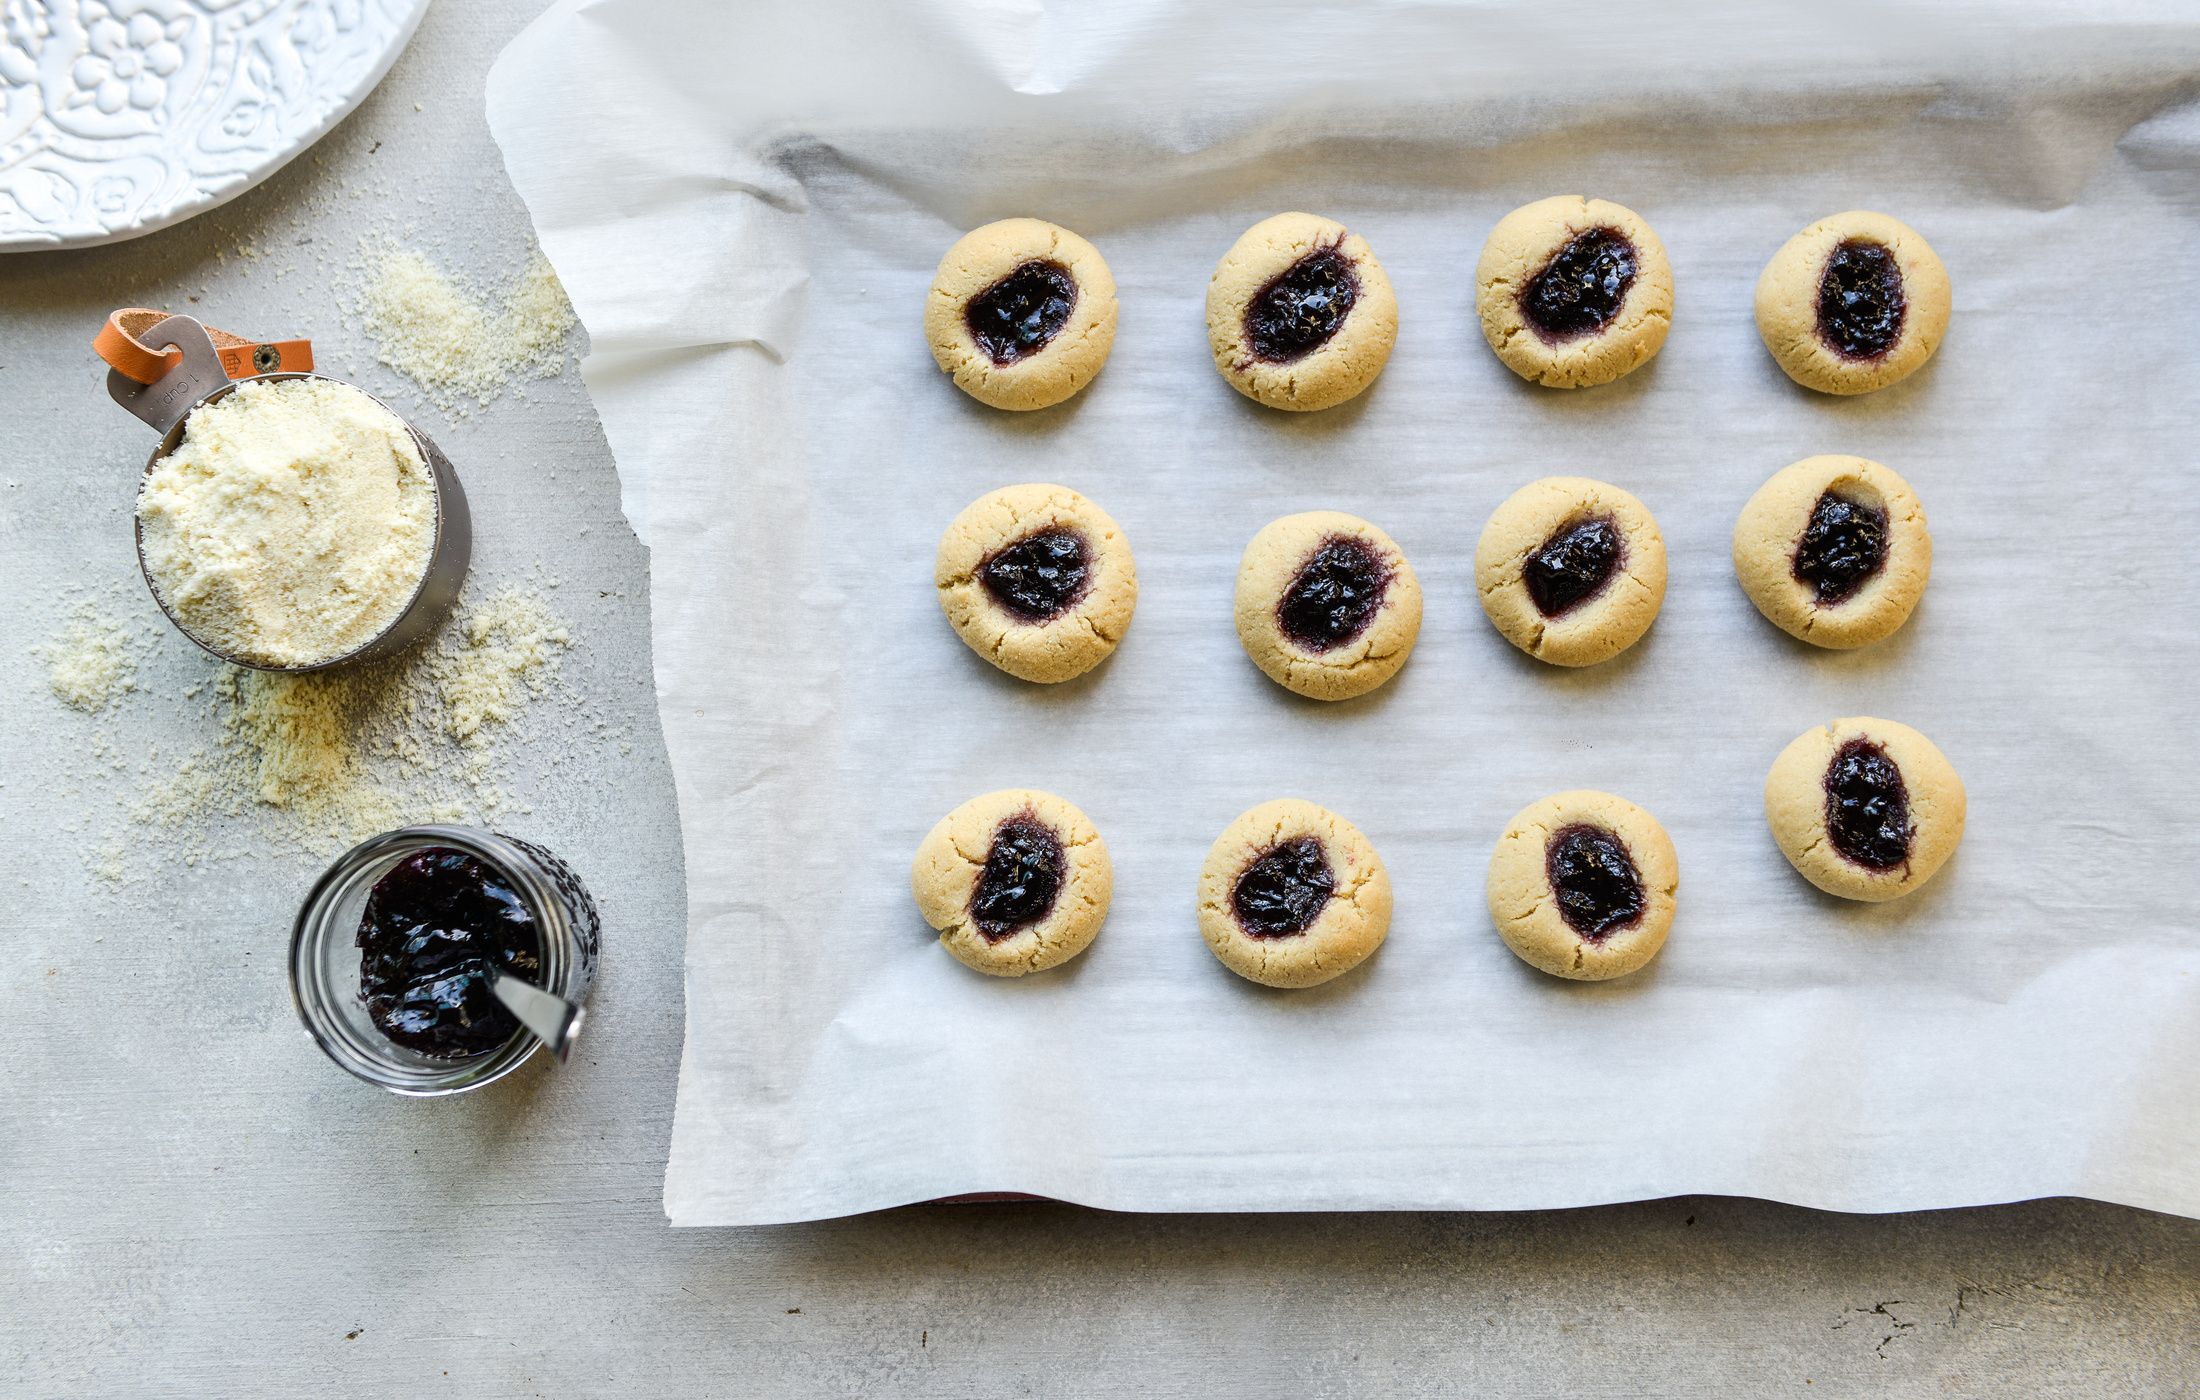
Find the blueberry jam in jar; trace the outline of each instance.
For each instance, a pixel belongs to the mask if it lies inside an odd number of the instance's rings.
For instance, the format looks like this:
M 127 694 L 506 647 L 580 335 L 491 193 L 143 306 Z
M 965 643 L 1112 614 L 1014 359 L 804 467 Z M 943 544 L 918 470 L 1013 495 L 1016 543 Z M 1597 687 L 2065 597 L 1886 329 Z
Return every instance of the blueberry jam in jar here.
M 376 1087 L 407 1097 L 436 1097 L 479 1089 L 518 1070 L 543 1047 L 504 1010 L 490 985 L 492 969 L 584 1008 L 600 955 L 601 924 L 593 899 L 575 872 L 555 854 L 528 841 L 471 826 L 434 824 L 405 827 L 371 838 L 339 856 L 305 894 L 293 929 L 289 963 L 291 995 L 306 1033 L 339 1068 Z
M 407 856 L 377 881 L 369 895 L 356 938 L 361 951 L 360 994 L 377 1029 L 394 1042 L 427 1056 L 448 1057 L 475 1055 L 498 1048 L 518 1027 L 490 987 L 490 967 L 532 983 L 540 978 L 540 941 L 534 917 L 506 877 L 478 858 L 449 847 L 430 847 Z

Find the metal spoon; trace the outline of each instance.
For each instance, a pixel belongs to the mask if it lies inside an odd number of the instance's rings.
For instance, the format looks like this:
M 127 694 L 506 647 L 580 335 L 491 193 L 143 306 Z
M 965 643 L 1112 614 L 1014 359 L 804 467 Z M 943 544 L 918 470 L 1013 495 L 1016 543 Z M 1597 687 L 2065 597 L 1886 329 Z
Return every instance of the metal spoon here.
M 520 979 L 505 975 L 492 964 L 488 967 L 491 989 L 497 998 L 529 1032 L 537 1037 L 560 1064 L 565 1063 L 585 1021 L 585 1008 Z

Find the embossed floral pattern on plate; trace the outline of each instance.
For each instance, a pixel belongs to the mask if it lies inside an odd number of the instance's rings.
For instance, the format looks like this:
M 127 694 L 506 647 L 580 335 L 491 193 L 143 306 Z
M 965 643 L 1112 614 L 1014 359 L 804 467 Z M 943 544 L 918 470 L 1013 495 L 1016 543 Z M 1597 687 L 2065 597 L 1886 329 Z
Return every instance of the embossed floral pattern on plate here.
M 379 81 L 424 15 L 429 0 L 0 0 L 0 251 L 102 243 L 153 231 L 228 200 L 269 175 L 347 115 Z

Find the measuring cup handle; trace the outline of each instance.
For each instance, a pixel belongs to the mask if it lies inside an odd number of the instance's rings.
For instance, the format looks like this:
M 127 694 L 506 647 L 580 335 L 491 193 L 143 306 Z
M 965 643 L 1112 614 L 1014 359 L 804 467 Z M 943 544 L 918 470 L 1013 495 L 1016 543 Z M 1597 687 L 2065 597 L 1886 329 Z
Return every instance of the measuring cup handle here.
M 309 341 L 256 342 L 206 325 L 187 315 L 169 315 L 145 308 L 128 308 L 112 313 L 94 341 L 95 352 L 109 364 L 108 389 L 115 401 L 163 435 L 207 394 L 233 379 L 281 371 L 310 372 L 314 365 Z
M 191 316 L 171 316 L 144 330 L 136 339 L 145 349 L 157 352 L 172 348 L 180 352 L 171 368 L 151 383 L 142 383 L 111 367 L 106 381 L 111 398 L 164 436 L 201 399 L 230 380 L 204 327 Z

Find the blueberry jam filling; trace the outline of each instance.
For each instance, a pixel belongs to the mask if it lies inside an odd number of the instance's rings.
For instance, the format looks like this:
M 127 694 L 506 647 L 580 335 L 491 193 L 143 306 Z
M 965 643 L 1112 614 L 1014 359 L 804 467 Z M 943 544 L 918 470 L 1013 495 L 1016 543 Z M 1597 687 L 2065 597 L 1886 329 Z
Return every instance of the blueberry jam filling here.
M 1241 872 L 1232 893 L 1232 909 L 1244 930 L 1254 938 L 1278 938 L 1302 934 L 1318 920 L 1336 888 L 1321 841 L 1309 835 L 1281 843 L 1260 855 Z
M 408 855 L 375 883 L 366 902 L 355 942 L 361 951 L 360 995 L 374 1026 L 392 1042 L 421 1054 L 441 1058 L 459 1058 L 494 1051 L 511 1037 L 518 1024 L 491 991 L 489 967 L 524 980 L 540 982 L 540 942 L 534 917 L 507 877 L 485 862 L 452 847 L 430 847 Z
M 1546 339 L 1562 339 L 1599 331 L 1617 314 L 1638 272 L 1637 252 L 1631 240 L 1614 228 L 1598 227 L 1575 234 L 1527 283 L 1520 297 L 1523 314 Z
M 1547 846 L 1546 871 L 1562 920 L 1583 939 L 1596 940 L 1636 921 L 1647 907 L 1638 870 L 1623 844 L 1610 830 L 1579 823 L 1554 831 Z
M 1888 547 L 1888 525 L 1886 511 L 1828 492 L 1820 496 L 1795 549 L 1793 576 L 1812 588 L 1819 604 L 1838 604 L 1851 596 L 1884 566 Z
M 1325 652 L 1356 638 L 1366 629 L 1383 603 L 1391 573 L 1381 556 L 1364 541 L 1348 535 L 1328 538 L 1300 568 L 1280 600 L 1277 613 L 1280 629 L 1298 648 L 1315 653 Z
M 1041 350 L 1057 336 L 1069 318 L 1078 298 L 1077 284 L 1067 267 L 1049 260 L 1032 260 L 1019 265 L 1009 274 L 971 297 L 965 305 L 965 322 L 974 341 L 996 366 L 1007 366 Z
M 1543 542 L 1524 562 L 1523 579 L 1532 601 L 1545 617 L 1558 617 L 1605 589 L 1623 562 L 1625 551 L 1622 534 L 1613 519 L 1601 516 L 1565 525 Z
M 1065 873 L 1065 852 L 1055 831 L 1028 812 L 1003 822 L 996 832 L 971 897 L 970 912 L 977 930 L 989 941 L 998 941 L 1047 917 L 1057 901 Z
M 1244 318 L 1245 335 L 1256 359 L 1277 363 L 1290 363 L 1306 356 L 1335 336 L 1356 303 L 1360 285 L 1351 261 L 1331 245 L 1305 255 L 1265 284 L 1250 300 Z
M 1822 342 L 1850 359 L 1872 359 L 1885 353 L 1899 340 L 1905 317 L 1906 301 L 1900 269 L 1892 253 L 1884 245 L 1852 239 L 1837 246 L 1828 259 L 1819 286 L 1817 330 Z
M 983 561 L 977 572 L 982 585 L 997 603 L 1020 619 L 1033 623 L 1047 622 L 1076 604 L 1089 586 L 1091 571 L 1087 542 L 1080 533 L 1063 529 L 1047 529 L 1014 541 Z
M 1827 794 L 1826 821 L 1828 835 L 1837 852 L 1852 862 L 1878 871 L 1902 865 L 1909 859 L 1912 836 L 1906 787 L 1900 769 L 1879 745 L 1858 737 L 1843 744 L 1834 754 L 1823 782 Z

